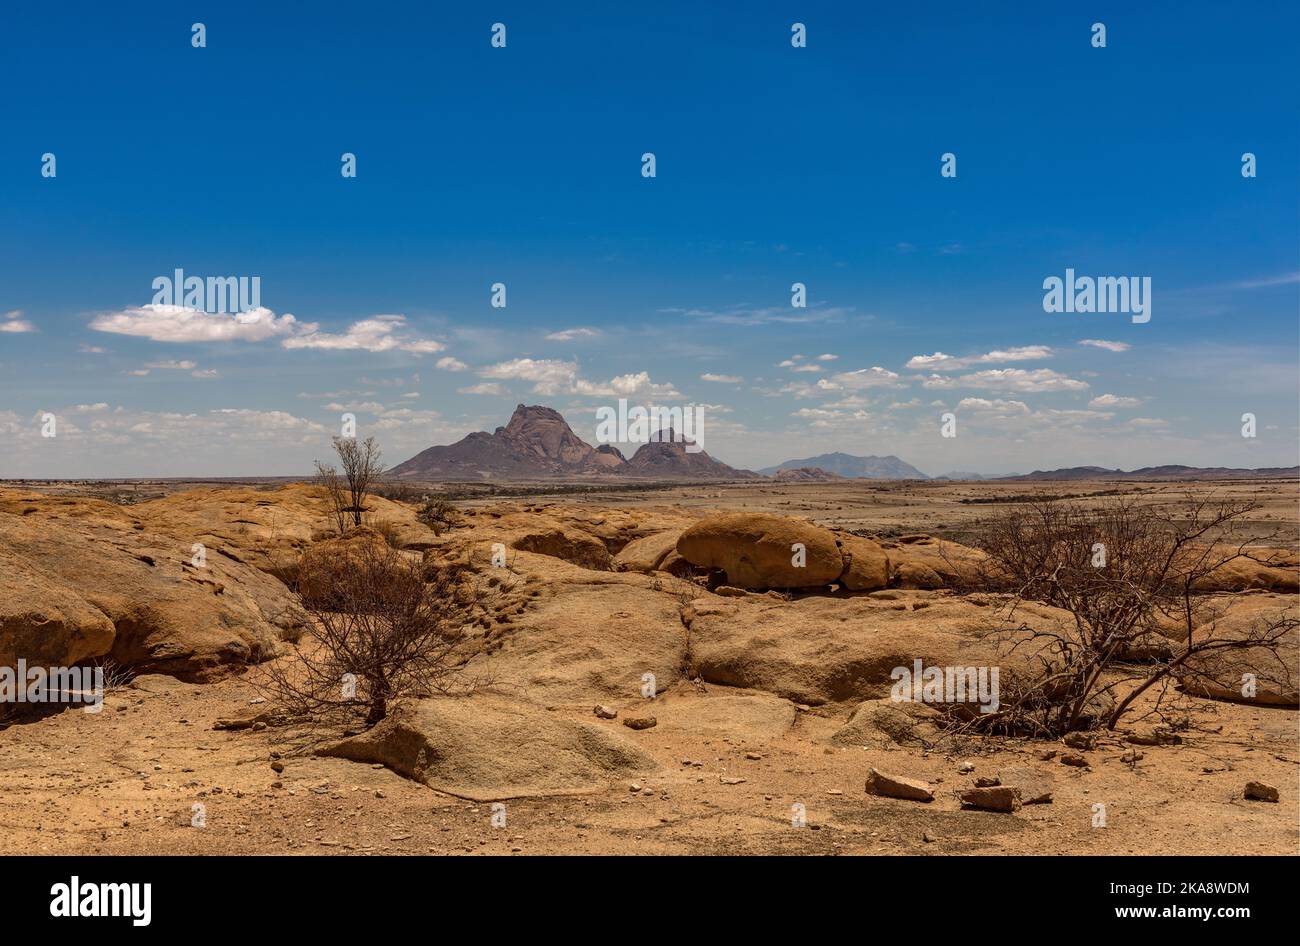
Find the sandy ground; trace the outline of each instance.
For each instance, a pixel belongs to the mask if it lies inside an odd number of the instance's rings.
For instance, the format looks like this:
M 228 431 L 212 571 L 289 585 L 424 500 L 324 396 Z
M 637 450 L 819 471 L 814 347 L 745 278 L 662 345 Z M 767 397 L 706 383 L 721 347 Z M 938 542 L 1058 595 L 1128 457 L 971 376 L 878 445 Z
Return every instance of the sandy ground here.
M 150 675 L 111 692 L 99 715 L 72 709 L 0 729 L 0 853 L 532 854 L 556 853 L 987 854 L 1293 854 L 1300 850 L 1300 734 L 1295 711 L 1185 699 L 1192 725 L 1180 746 L 1138 747 L 1143 757 L 1132 765 L 1120 758 L 1130 747 L 1113 740 L 1086 754 L 1091 765 L 1081 770 L 1038 758 L 1045 744 L 1001 740 L 976 743 L 948 752 L 832 746 L 827 740 L 846 718 L 848 707 L 800 709 L 794 727 L 777 735 L 736 734 L 724 726 L 662 727 L 629 734 L 658 761 L 660 768 L 585 795 L 505 800 L 506 825 L 493 826 L 491 806 L 442 794 L 374 765 L 311 756 L 306 733 L 290 729 L 215 731 L 215 720 L 258 711 L 258 692 L 246 677 L 201 686 Z M 1027 486 L 836 484 L 805 486 L 698 487 L 590 498 L 597 504 L 674 504 L 770 510 L 812 516 L 824 524 L 908 531 L 961 531 L 992 507 L 960 498 L 1031 492 Z M 954 792 L 1011 763 L 1051 775 L 1055 800 L 1011 815 L 962 810 Z M 1296 484 L 1219 484 L 1219 492 L 1255 496 L 1265 503 L 1258 520 L 1295 530 Z M 934 782 L 937 797 L 930 805 L 866 795 L 864 774 L 870 766 Z M 706 701 L 727 688 L 686 686 L 659 695 L 659 701 Z M 1251 779 L 1279 788 L 1279 804 L 1243 800 L 1242 788 Z M 1070 483 L 1052 490 L 1086 495 L 1115 485 Z M 589 708 L 558 707 L 551 711 L 592 722 Z M 1183 484 L 1156 484 L 1143 492 L 1184 494 Z M 794 825 L 795 804 L 806 810 L 806 826 Z M 203 805 L 204 824 L 195 826 L 194 805 Z M 974 773 L 958 773 L 960 761 L 974 762 Z M 1101 804 L 1105 826 L 1094 824 Z
M 1106 743 L 1090 753 L 1086 770 L 1038 760 L 1044 743 L 1003 743 L 946 754 L 831 747 L 824 741 L 837 726 L 827 710 L 803 711 L 791 731 L 772 739 L 729 736 L 714 730 L 653 729 L 633 734 L 662 767 L 594 794 L 505 801 L 506 826 L 493 827 L 491 806 L 447 796 L 373 765 L 302 755 L 301 731 L 214 731 L 217 717 L 248 715 L 258 692 L 242 679 L 201 686 L 151 675 L 111 694 L 99 715 L 75 709 L 6 730 L 0 742 L 0 853 L 443 854 L 641 853 L 896 854 L 1024 853 L 1041 854 L 1289 854 L 1298 852 L 1296 713 L 1195 700 L 1194 727 L 1181 746 L 1146 747 L 1134 766 L 1120 759 L 1127 746 Z M 952 792 L 1007 764 L 1027 765 L 1053 777 L 1054 802 L 1026 807 L 1014 815 L 962 810 Z M 875 797 L 864 793 L 864 774 L 870 765 L 934 782 L 937 799 L 928 804 Z M 1252 778 L 1280 787 L 1280 804 L 1242 800 L 1242 786 Z M 658 700 L 707 700 L 725 687 L 661 694 Z M 206 824 L 193 827 L 194 804 L 205 805 Z M 804 805 L 807 825 L 793 826 L 795 804 Z M 1093 826 L 1098 803 L 1105 805 L 1105 827 Z M 973 774 L 958 774 L 959 761 L 974 762 Z M 277 752 L 285 768 L 281 774 L 271 768 Z

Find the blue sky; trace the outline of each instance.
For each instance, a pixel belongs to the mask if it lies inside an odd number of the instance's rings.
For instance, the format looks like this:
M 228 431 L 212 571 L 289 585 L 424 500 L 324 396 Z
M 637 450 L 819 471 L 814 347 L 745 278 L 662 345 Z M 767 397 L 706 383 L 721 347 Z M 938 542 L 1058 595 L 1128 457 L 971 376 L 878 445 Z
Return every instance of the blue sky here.
M 1293 465 L 1297 458 L 1300 369 L 1300 15 L 1293 4 L 937 4 L 920 11 L 825 3 L 750 3 L 729 12 L 676 2 L 612 10 L 601 4 L 402 5 L 379 2 L 266 10 L 264 4 L 73 4 L 0 10 L 3 142 L 0 146 L 0 432 L 7 442 L 0 477 L 299 474 L 324 455 L 346 409 L 396 463 L 424 447 L 504 423 L 517 402 L 554 405 L 590 440 L 597 408 L 624 394 L 634 403 L 706 404 L 705 449 L 733 465 L 756 467 L 826 451 L 899 455 L 927 472 L 1023 470 L 1079 464 Z M 214 340 L 210 322 L 149 310 L 153 280 L 180 267 L 191 276 L 260 276 L 263 321 Z M 1043 280 L 1070 267 L 1085 276 L 1150 276 L 1153 316 L 1043 312 Z M 790 308 L 791 283 L 808 285 L 808 308 Z M 790 47 L 791 23 L 807 24 L 808 48 Z M 507 284 L 507 308 L 489 306 L 492 283 Z M 507 48 L 490 47 L 491 23 L 506 24 Z M 939 176 L 943 152 L 957 155 L 957 178 Z M 357 155 L 356 179 L 340 176 L 341 153 Z M 207 48 L 191 47 L 191 23 L 207 25 Z M 1106 23 L 1107 48 L 1092 48 L 1090 25 Z M 958 436 L 940 437 L 943 412 L 956 413 Z M 1245 151 L 1258 155 L 1258 177 L 1240 175 Z M 1257 437 L 1239 435 L 1244 412 L 1258 416 Z M 43 413 L 56 414 L 58 436 L 40 437 Z M 42 154 L 56 154 L 57 177 L 41 177 Z M 645 151 L 657 155 L 657 177 L 640 175 Z

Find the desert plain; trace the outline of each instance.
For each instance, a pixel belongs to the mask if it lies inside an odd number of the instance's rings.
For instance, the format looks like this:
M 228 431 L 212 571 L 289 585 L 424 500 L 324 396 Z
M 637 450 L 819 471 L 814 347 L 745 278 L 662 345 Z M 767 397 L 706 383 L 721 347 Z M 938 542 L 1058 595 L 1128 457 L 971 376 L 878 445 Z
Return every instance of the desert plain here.
M 1265 704 L 1175 693 L 1176 735 L 1138 713 L 1083 748 L 1031 737 L 968 735 L 949 739 L 929 714 L 889 701 L 892 667 L 991 659 L 977 631 L 998 603 L 949 579 L 943 547 L 975 545 L 985 519 L 1043 494 L 1096 504 L 1127 493 L 1157 505 L 1191 494 L 1257 502 L 1250 524 L 1293 555 L 1298 549 L 1296 481 L 1003 483 L 842 481 L 823 483 L 748 482 L 581 489 L 449 489 L 456 517 L 440 531 L 419 522 L 413 500 L 371 496 L 368 515 L 403 555 L 426 561 L 456 561 L 491 587 L 464 673 L 483 682 L 471 693 L 412 702 L 370 731 L 335 732 L 278 714 L 267 689 L 271 668 L 312 642 L 311 626 L 285 582 L 296 556 L 334 539 L 323 491 L 307 483 L 154 481 L 0 483 L 0 658 L 24 649 L 53 663 L 111 658 L 117 671 L 98 714 L 67 706 L 0 721 L 0 848 L 4 854 L 1043 854 L 1295 854 L 1300 843 L 1298 721 L 1292 692 Z M 706 585 L 675 566 L 680 531 L 723 513 L 778 514 L 884 550 L 870 585 L 810 593 Z M 1226 583 L 1212 592 L 1240 611 L 1297 608 L 1296 570 L 1284 568 Z M 1021 787 L 1026 803 L 1009 812 L 965 808 L 959 796 L 980 779 Z M 872 770 L 929 785 L 932 801 L 887 797 L 863 790 Z M 1276 803 L 1243 796 L 1249 781 L 1277 788 Z M 652 716 L 648 729 L 624 725 Z

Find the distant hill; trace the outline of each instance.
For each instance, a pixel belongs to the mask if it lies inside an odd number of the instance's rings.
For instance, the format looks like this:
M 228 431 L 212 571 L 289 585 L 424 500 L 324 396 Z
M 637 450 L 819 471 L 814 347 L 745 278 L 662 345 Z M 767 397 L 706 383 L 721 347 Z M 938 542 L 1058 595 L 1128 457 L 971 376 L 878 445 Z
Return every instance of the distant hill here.
M 788 460 L 778 465 L 762 469 L 757 472 L 766 475 L 773 475 L 781 471 L 802 468 L 817 468 L 845 478 L 894 479 L 928 479 L 927 475 L 895 456 L 871 456 L 861 457 L 837 452 L 802 459 Z
M 1024 474 L 1011 473 L 1003 474 L 985 474 L 963 471 L 953 471 L 933 477 L 934 480 L 951 480 L 980 481 L 1013 478 L 1021 476 Z
M 396 479 L 530 480 L 560 477 L 620 475 L 680 479 L 740 479 L 756 477 L 753 472 L 737 470 L 710 457 L 706 452 L 687 453 L 684 443 L 654 442 L 643 444 L 629 460 L 613 445 L 590 446 L 573 432 L 561 414 L 550 407 L 518 405 L 507 425 L 492 432 L 475 432 L 450 445 L 431 447 L 387 471 Z
M 670 430 L 657 432 L 649 442 L 640 446 L 627 463 L 626 468 L 620 471 L 635 476 L 678 479 L 738 479 L 757 478 L 757 474 L 750 471 L 738 470 L 716 460 L 703 451 L 689 452 L 686 443 L 680 440 Z
M 797 467 L 799 468 L 781 469 L 772 475 L 774 479 L 784 482 L 829 482 L 842 480 L 844 477 L 817 467 Z
M 1197 467 L 1182 465 L 1164 465 L 1126 471 L 1094 466 L 1071 467 L 1048 471 L 1037 471 L 1027 474 L 998 478 L 1010 481 L 1042 480 L 1048 481 L 1095 479 L 1150 480 L 1190 480 L 1300 478 L 1300 466 L 1292 467 L 1249 468 Z

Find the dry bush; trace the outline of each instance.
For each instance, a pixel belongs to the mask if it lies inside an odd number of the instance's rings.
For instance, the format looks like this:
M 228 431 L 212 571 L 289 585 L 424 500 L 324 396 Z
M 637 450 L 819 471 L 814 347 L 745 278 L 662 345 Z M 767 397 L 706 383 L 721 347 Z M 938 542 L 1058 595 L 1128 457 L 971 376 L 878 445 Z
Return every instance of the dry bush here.
M 360 442 L 353 438 L 334 437 L 332 443 L 342 467 L 341 472 L 332 465 L 316 460 L 316 482 L 325 488 L 331 503 L 331 510 L 340 536 L 347 531 L 349 518 L 354 528 L 362 525 L 366 499 L 374 482 L 383 474 L 382 453 L 372 437 Z
M 1278 649 L 1300 623 L 1283 611 L 1266 616 L 1242 633 L 1226 636 L 1217 629 L 1223 603 L 1197 591 L 1215 571 L 1239 561 L 1275 566 L 1280 560 L 1259 546 L 1275 537 L 1249 534 L 1244 521 L 1258 506 L 1191 496 L 1167 508 L 1123 496 L 1092 507 L 1041 498 L 986 522 L 979 545 L 988 555 L 971 584 L 1007 594 L 1006 616 L 1014 623 L 1020 601 L 1038 601 L 1070 612 L 1074 625 L 1065 631 L 1032 627 L 1023 621 L 1007 635 L 1012 647 L 1034 651 L 1038 672 L 1003 680 L 999 711 L 961 722 L 967 730 L 1014 732 L 1054 737 L 1073 730 L 1115 726 L 1145 693 L 1154 699 L 1154 714 L 1164 714 L 1173 683 L 1197 676 L 1197 664 L 1229 653 L 1251 651 L 1251 665 L 1262 680 L 1287 684 L 1291 671 Z
M 472 689 L 476 682 L 463 677 L 463 666 L 476 650 L 469 626 L 485 606 L 482 588 L 456 568 L 430 570 L 383 543 L 368 541 L 356 543 L 339 556 L 304 556 L 299 568 L 301 588 L 328 589 L 328 593 L 298 593 L 299 601 L 313 619 L 314 632 L 290 657 L 268 664 L 265 691 L 289 716 L 334 721 L 362 716 L 368 726 L 384 718 L 394 700 Z
M 429 528 L 437 535 L 454 527 L 459 521 L 459 512 L 453 504 L 444 499 L 429 496 L 423 503 L 417 512 L 417 520 Z

